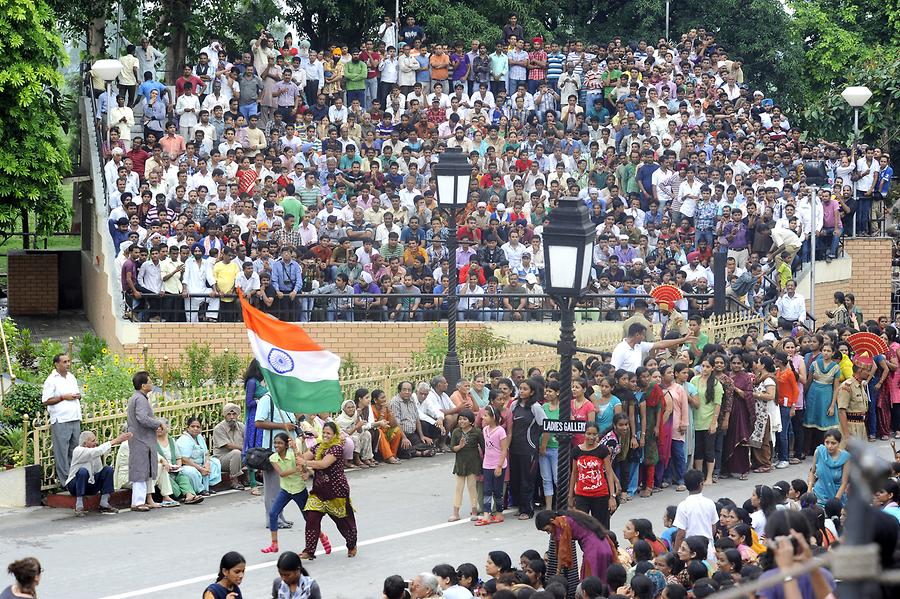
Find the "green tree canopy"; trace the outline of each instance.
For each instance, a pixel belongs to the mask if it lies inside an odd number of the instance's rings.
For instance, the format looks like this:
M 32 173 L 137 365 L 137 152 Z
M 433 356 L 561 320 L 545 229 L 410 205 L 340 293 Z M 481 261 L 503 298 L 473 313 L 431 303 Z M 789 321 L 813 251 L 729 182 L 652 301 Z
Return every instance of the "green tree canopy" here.
M 0 104 L 3 108 L 3 115 L 0 119 L 0 209 L 0 224 L 11 226 L 19 216 L 33 210 L 37 218 L 37 232 L 44 234 L 58 230 L 68 222 L 71 209 L 62 197 L 61 180 L 70 168 L 67 145 L 60 128 L 60 122 L 54 107 L 55 97 L 52 91 L 62 86 L 62 77 L 58 69 L 65 57 L 52 10 L 44 0 L 0 0 Z

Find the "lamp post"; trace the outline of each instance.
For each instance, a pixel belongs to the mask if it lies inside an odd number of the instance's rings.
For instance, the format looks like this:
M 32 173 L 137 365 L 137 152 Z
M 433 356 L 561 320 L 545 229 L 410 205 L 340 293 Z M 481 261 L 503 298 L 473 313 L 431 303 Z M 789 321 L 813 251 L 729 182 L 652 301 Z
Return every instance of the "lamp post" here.
M 456 262 L 457 238 L 457 225 L 456 218 L 458 210 L 466 205 L 471 174 L 472 170 L 466 157 L 459 148 L 446 149 L 440 156 L 434 168 L 437 181 L 437 198 L 439 206 L 450 213 L 449 226 L 448 249 L 450 268 L 448 330 L 448 350 L 444 360 L 443 375 L 447 380 L 450 389 L 454 389 L 461 376 L 461 368 L 456 348 L 456 327 L 458 307 L 458 270 Z
M 560 360 L 560 385 L 559 420 L 563 422 L 571 419 L 572 384 L 572 362 L 576 349 L 574 314 L 575 304 L 587 285 L 591 268 L 595 238 L 595 227 L 590 219 L 590 214 L 584 203 L 573 197 L 562 197 L 550 214 L 549 223 L 543 230 L 544 255 L 546 282 L 545 291 L 558 303 L 561 319 L 559 340 L 556 345 Z M 567 509 L 570 472 L 570 439 L 565 434 L 559 443 L 558 466 L 558 487 L 554 496 L 556 510 Z
M 94 62 L 91 70 L 101 77 L 106 82 L 107 106 L 106 124 L 107 130 L 111 125 L 110 119 L 111 107 L 111 95 L 112 83 L 119 75 L 124 67 L 118 59 L 101 59 Z
M 864 86 L 851 86 L 844 89 L 841 94 L 842 98 L 854 109 L 854 131 L 853 144 L 854 148 L 858 145 L 859 139 L 859 109 L 868 101 L 872 94 L 871 90 Z M 852 180 L 853 194 L 854 200 L 857 200 L 857 210 L 854 211 L 853 220 L 853 236 L 856 236 L 856 212 L 858 209 L 857 182 Z M 855 163 L 851 166 L 856 167 Z
M 666 17 L 665 32 L 665 38 L 667 42 L 669 41 L 670 23 L 670 0 L 666 0 L 666 13 L 665 19 Z
M 815 318 L 815 289 L 816 267 L 816 215 L 818 196 L 819 190 L 828 184 L 826 169 L 824 162 L 816 160 L 804 162 L 804 172 L 807 184 L 813 189 L 810 195 L 810 217 L 811 225 L 810 244 L 811 248 L 810 281 L 809 299 L 810 303 L 810 312 Z

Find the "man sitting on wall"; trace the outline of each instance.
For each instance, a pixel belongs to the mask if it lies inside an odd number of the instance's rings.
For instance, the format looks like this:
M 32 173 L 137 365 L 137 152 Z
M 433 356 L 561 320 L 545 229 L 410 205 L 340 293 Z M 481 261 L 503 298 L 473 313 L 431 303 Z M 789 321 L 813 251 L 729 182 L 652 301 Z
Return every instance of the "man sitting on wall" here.
M 112 440 L 98 445 L 96 434 L 91 431 L 85 431 L 80 434 L 78 447 L 74 449 L 70 466 L 68 478 L 64 484 L 70 494 L 76 497 L 75 517 L 84 517 L 84 509 L 83 500 L 84 496 L 100 494 L 100 513 L 117 513 L 109 504 L 109 497 L 113 490 L 113 467 L 104 465 L 103 459 L 111 450 L 113 446 L 121 444 L 131 438 L 132 434 L 128 432 L 121 434 Z

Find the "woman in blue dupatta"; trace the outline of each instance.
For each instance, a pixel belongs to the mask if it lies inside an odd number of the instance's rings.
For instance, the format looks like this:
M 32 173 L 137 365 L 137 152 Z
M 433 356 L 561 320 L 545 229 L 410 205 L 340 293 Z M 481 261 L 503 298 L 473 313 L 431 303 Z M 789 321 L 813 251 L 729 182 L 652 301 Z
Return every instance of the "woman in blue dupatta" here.
M 811 362 L 809 370 L 809 386 L 806 397 L 804 427 L 808 430 L 808 448 L 817 447 L 822 443 L 824 432 L 838 427 L 837 392 L 840 382 L 840 366 L 838 361 L 833 360 L 834 349 L 830 344 L 823 344 L 820 355 Z
M 221 465 L 218 459 L 211 456 L 207 445 L 201 433 L 201 425 L 198 417 L 189 417 L 187 422 L 185 431 L 176 442 L 178 457 L 182 459 L 182 472 L 187 475 L 196 494 L 203 496 L 207 496 L 213 493 L 209 488 L 221 482 Z
M 830 429 L 825 434 L 823 445 L 818 446 L 815 452 L 813 465 L 810 471 L 809 484 L 816 496 L 818 505 L 823 506 L 832 498 L 838 498 L 843 504 L 846 500 L 846 494 L 849 478 L 849 468 L 847 464 L 850 458 L 850 453 L 840 447 L 842 435 L 838 429 Z
M 257 429 L 255 425 L 258 400 L 268 393 L 258 361 L 255 357 L 249 364 L 244 376 L 245 396 L 245 434 L 242 455 L 245 459 L 249 449 L 262 446 L 262 430 Z M 259 496 L 262 492 L 258 489 L 260 485 L 256 477 L 257 471 L 248 468 L 248 473 L 251 495 Z

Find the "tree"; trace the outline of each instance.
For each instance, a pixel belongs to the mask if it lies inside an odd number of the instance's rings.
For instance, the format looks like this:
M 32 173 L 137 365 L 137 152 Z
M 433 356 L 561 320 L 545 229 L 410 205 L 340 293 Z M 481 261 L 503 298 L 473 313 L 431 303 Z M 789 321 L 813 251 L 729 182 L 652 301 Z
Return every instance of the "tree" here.
M 794 84 L 804 96 L 800 107 L 801 125 L 812 137 L 850 142 L 852 135 L 853 111 L 840 96 L 841 90 L 850 85 L 866 85 L 874 94 L 860 111 L 860 130 L 862 139 L 871 141 L 886 149 L 893 148 L 895 156 L 900 144 L 900 33 L 900 0 L 795 0 L 790 4 L 794 11 L 790 24 L 795 36 L 803 41 L 803 58 Z
M 37 216 L 36 229 L 39 234 L 48 234 L 58 230 L 68 222 L 71 209 L 62 196 L 62 177 L 70 168 L 67 145 L 61 131 L 59 117 L 53 105 L 54 91 L 62 85 L 62 77 L 58 70 L 65 56 L 53 13 L 45 0 L 0 0 L 0 105 L 3 109 L 0 119 L 0 210 L 0 225 L 13 228 L 18 217 L 23 217 L 23 229 L 27 230 L 29 210 Z

